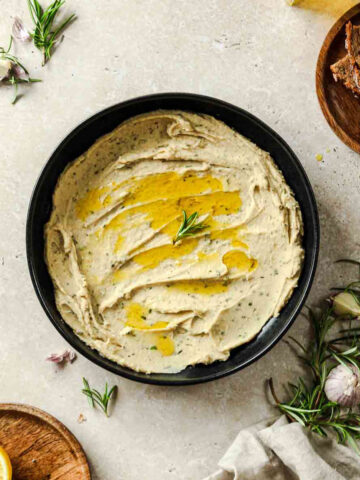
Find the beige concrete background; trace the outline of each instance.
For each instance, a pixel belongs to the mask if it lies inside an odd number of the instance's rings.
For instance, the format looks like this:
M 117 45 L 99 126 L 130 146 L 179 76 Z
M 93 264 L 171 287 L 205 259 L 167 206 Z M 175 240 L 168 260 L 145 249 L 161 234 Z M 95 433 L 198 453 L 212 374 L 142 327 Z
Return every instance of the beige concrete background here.
M 322 232 L 321 253 L 317 277 L 309 302 L 317 302 L 333 283 L 342 283 L 343 268 L 331 264 L 340 256 L 360 257 L 360 158 L 337 139 L 324 120 L 317 102 L 314 85 L 316 59 L 324 37 L 341 9 L 351 2 L 302 2 L 303 8 L 291 8 L 281 0 L 67 0 L 66 11 L 76 11 L 78 19 L 67 31 L 64 39 L 47 67 L 40 67 L 40 54 L 30 45 L 16 44 L 16 51 L 34 77 L 42 78 L 44 82 L 22 90 L 26 93 L 16 106 L 10 105 L 11 88 L 0 87 L 0 401 L 29 403 L 48 411 L 66 424 L 82 443 L 91 463 L 94 480 L 173 480 L 199 480 L 215 469 L 216 463 L 241 428 L 274 413 L 266 399 L 263 381 L 272 374 L 278 384 L 297 375 L 301 370 L 288 346 L 282 341 L 264 358 L 242 372 L 210 384 L 176 389 L 141 385 L 111 375 L 81 357 L 72 365 L 60 370 L 44 360 L 48 354 L 62 350 L 66 344 L 47 319 L 36 298 L 27 270 L 25 250 L 25 221 L 30 195 L 41 168 L 60 141 L 80 122 L 101 109 L 132 97 L 155 92 L 180 91 L 200 93 L 217 97 L 247 109 L 274 128 L 292 147 L 305 168 L 314 188 L 320 212 Z M 84 396 L 80 393 L 82 376 L 86 376 L 93 385 L 101 388 L 106 381 L 119 385 L 119 395 L 111 418 L 107 419 L 98 411 L 91 411 Z M 14 14 L 21 17 L 31 26 L 25 0 L 0 0 L 0 46 L 7 43 Z M 299 317 L 290 333 L 301 339 L 307 336 L 307 322 Z M 77 424 L 79 413 L 86 415 L 87 422 Z M 323 153 L 323 162 L 318 162 L 314 156 Z

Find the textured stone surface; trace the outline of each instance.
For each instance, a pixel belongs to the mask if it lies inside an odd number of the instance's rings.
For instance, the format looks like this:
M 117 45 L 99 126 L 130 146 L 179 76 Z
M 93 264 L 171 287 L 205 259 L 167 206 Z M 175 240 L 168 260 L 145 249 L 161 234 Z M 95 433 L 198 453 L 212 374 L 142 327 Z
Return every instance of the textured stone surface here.
M 49 353 L 61 351 L 66 345 L 47 319 L 37 300 L 28 275 L 25 252 L 25 229 L 26 213 L 32 189 L 42 167 L 51 153 L 68 132 L 92 114 L 114 103 L 143 94 L 167 91 L 187 91 L 215 96 L 247 109 L 274 128 L 294 148 L 310 178 L 319 204 L 322 232 L 321 252 L 317 278 L 309 302 L 316 302 L 333 283 L 340 283 L 345 270 L 331 263 L 340 256 L 360 257 L 360 164 L 359 156 L 342 145 L 326 124 L 317 102 L 314 85 L 316 59 L 323 40 L 335 17 L 348 2 L 344 0 L 328 12 L 289 7 L 281 0 L 93 0 L 89 1 L 67 0 L 67 9 L 76 11 L 79 18 L 68 31 L 49 65 L 41 69 L 39 53 L 30 45 L 16 44 L 16 50 L 33 75 L 44 82 L 23 90 L 25 94 L 15 107 L 10 105 L 11 89 L 0 88 L 0 301 L 0 401 L 29 403 L 54 414 L 72 430 L 83 444 L 91 463 L 95 480 L 172 479 L 191 480 L 200 479 L 212 471 L 221 456 L 240 428 L 274 413 L 267 403 L 263 381 L 272 374 L 281 383 L 302 371 L 283 340 L 264 358 L 242 372 L 206 385 L 174 389 L 140 385 L 111 375 L 82 358 L 62 370 L 43 360 Z M 99 412 L 90 410 L 85 399 L 80 393 L 82 376 L 86 376 L 93 385 L 101 388 L 106 380 L 119 386 L 118 399 L 111 418 L 107 419 Z M 30 25 L 25 0 L 0 0 L 0 45 L 7 43 L 14 15 L 19 15 Z M 307 322 L 300 317 L 291 330 L 292 336 L 307 337 Z M 82 411 L 87 422 L 78 425 L 77 418 Z M 314 159 L 317 153 L 324 154 L 322 163 Z

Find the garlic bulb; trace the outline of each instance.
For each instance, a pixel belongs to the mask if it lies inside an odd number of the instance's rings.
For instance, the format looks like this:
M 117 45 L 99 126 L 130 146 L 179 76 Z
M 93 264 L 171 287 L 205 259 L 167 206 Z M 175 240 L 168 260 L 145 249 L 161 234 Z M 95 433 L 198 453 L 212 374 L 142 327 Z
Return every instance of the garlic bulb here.
M 334 309 L 335 314 L 340 315 L 350 315 L 355 317 L 360 315 L 360 304 L 356 300 L 352 294 L 348 292 L 342 292 L 335 296 L 333 303 Z
M 348 407 L 352 407 L 360 403 L 360 372 L 358 368 L 352 365 L 347 368 L 343 365 L 339 365 L 330 372 L 325 383 L 325 394 L 329 400 L 337 403 L 342 406 Z

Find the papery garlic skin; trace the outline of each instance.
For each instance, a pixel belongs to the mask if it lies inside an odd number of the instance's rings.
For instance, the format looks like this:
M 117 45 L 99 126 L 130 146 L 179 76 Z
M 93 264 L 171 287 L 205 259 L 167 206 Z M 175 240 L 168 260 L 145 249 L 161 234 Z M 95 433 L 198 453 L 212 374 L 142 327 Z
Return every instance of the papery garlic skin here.
M 346 367 L 343 365 L 339 365 L 330 372 L 325 383 L 325 394 L 330 401 L 335 402 L 344 407 L 352 407 L 358 405 L 360 402 L 360 372 L 358 368 L 353 365 Z
M 13 36 L 19 40 L 23 42 L 25 42 L 31 40 L 31 36 L 30 34 L 25 27 L 22 21 L 19 17 L 15 17 L 14 22 L 12 29 Z
M 0 59 L 0 82 L 4 80 L 8 79 L 8 78 L 13 66 L 12 62 L 9 60 L 4 60 Z
M 337 315 L 350 315 L 355 317 L 360 315 L 360 304 L 356 300 L 352 294 L 348 292 L 342 292 L 335 296 L 333 301 L 334 313 Z
M 50 361 L 57 364 L 62 364 L 60 363 L 66 362 L 73 363 L 73 362 L 76 358 L 76 353 L 70 350 L 65 350 L 65 351 L 59 354 L 52 354 L 47 357 L 46 360 Z
M 28 81 L 29 79 L 29 75 L 27 71 L 19 65 L 15 64 L 12 68 L 12 71 L 17 79 L 22 79 L 20 80 Z

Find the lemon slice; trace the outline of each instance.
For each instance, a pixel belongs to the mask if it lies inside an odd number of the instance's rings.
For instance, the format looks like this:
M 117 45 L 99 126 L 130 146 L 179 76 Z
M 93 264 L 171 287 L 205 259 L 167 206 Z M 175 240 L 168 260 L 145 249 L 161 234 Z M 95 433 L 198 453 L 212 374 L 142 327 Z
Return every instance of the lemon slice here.
M 12 478 L 12 466 L 8 455 L 5 450 L 1 447 L 0 448 L 0 480 L 11 480 Z

